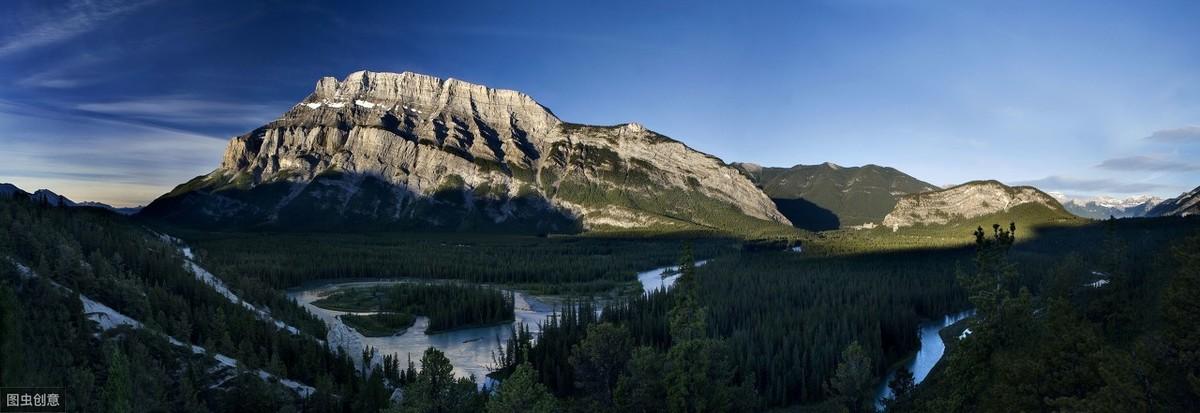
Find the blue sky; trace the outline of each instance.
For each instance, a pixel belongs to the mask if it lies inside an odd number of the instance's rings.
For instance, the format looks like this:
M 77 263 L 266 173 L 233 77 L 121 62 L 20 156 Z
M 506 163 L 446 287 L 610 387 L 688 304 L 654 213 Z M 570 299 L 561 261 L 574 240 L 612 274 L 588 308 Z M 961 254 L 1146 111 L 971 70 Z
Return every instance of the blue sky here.
M 273 119 L 309 93 L 320 76 L 342 77 L 355 70 L 419 72 L 526 92 L 567 121 L 602 124 L 636 121 L 730 162 L 747 161 L 772 166 L 821 163 L 889 165 L 937 185 L 991 178 L 1079 196 L 1151 194 L 1170 197 L 1200 184 L 1200 9 L 1200 2 L 905 2 L 899 1 L 693 2 L 380 2 L 91 0 L 5 2 L 0 34 L 0 179 L 30 189 L 47 187 L 73 198 L 129 205 L 145 203 L 179 183 L 217 167 L 226 140 Z

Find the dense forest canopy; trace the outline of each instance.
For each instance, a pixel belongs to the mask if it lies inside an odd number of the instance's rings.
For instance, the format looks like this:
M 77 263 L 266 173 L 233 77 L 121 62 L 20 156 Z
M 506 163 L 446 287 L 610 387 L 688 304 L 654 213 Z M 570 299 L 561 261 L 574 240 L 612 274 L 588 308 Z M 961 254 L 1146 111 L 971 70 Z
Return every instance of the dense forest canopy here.
M 1000 226 L 949 244 L 939 237 L 922 247 L 916 234 L 891 239 L 887 232 L 831 233 L 805 241 L 803 252 L 780 251 L 774 243 L 743 243 L 730 239 L 549 237 L 454 234 L 177 234 L 196 251 L 197 260 L 247 303 L 232 302 L 189 269 L 177 243 L 131 219 L 98 210 L 55 208 L 24 202 L 0 202 L 0 385 L 63 387 L 69 391 L 68 411 L 164 410 L 169 411 L 646 411 L 755 411 L 792 408 L 868 410 L 876 381 L 917 349 L 919 323 L 973 307 L 978 314 L 967 321 L 972 333 L 962 340 L 950 340 L 947 358 L 923 384 L 897 382 L 889 408 L 900 411 L 1094 410 L 1177 410 L 1197 401 L 1194 359 L 1195 275 L 1199 222 L 1183 218 L 1138 219 L 1056 227 Z M 331 309 L 383 311 L 391 317 L 358 319 L 357 324 L 395 332 L 419 315 L 443 320 L 440 329 L 512 319 L 512 300 L 494 288 L 469 286 L 475 282 L 576 297 L 538 329 L 517 327 L 513 338 L 495 351 L 495 387 L 481 392 L 484 377 L 455 377 L 445 355 L 431 348 L 416 363 L 385 355 L 378 366 L 356 368 L 375 354 L 346 354 L 325 344 L 326 324 L 287 298 L 286 289 L 342 278 L 458 279 L 461 284 L 418 283 L 375 290 L 346 290 L 325 299 Z M 676 287 L 643 294 L 634 276 L 638 271 L 679 262 Z M 85 310 L 83 298 L 106 305 L 140 324 L 110 327 L 95 310 Z

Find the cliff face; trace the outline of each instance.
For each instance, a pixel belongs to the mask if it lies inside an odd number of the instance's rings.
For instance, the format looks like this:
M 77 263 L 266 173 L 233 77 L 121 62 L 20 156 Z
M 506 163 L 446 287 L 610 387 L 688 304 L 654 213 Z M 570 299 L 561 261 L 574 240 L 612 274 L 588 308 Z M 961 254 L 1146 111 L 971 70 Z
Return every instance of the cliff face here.
M 1010 187 L 995 181 L 975 181 L 942 190 L 904 196 L 899 199 L 895 207 L 883 220 L 883 226 L 895 228 L 917 225 L 939 225 L 962 219 L 968 219 L 1011 210 L 1018 206 L 1030 204 L 1043 206 L 1049 210 L 1070 216 L 1052 196 L 1032 187 Z
M 568 124 L 523 93 L 411 73 L 354 72 L 341 82 L 327 76 L 318 82 L 315 91 L 277 120 L 230 141 L 219 168 L 176 188 L 147 207 L 142 215 L 182 224 L 247 226 L 295 226 L 316 221 L 324 224 L 473 229 L 512 226 L 548 231 L 652 227 L 728 229 L 748 225 L 788 224 L 769 199 L 742 175 L 722 162 L 636 124 L 608 127 Z

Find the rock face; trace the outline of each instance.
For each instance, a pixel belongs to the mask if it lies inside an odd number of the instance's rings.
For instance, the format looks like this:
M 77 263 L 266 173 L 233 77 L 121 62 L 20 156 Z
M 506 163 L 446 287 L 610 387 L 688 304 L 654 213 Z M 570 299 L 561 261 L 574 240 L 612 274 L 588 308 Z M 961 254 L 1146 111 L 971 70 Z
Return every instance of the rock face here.
M 139 214 L 177 224 L 210 226 L 327 227 L 361 226 L 406 228 L 425 227 L 456 229 L 520 228 L 539 231 L 570 232 L 592 229 L 643 228 L 728 228 L 789 223 L 765 195 L 737 171 L 718 160 L 634 123 L 609 127 L 565 123 L 524 93 L 411 73 L 377 73 L 359 71 L 340 81 L 327 76 L 318 82 L 314 92 L 275 121 L 230 141 L 218 169 L 182 185 L 149 205 Z
M 841 227 L 868 227 L 879 224 L 896 204 L 899 197 L 904 195 L 939 190 L 936 186 L 917 179 L 893 168 L 875 165 L 867 165 L 859 167 L 844 167 L 831 163 L 816 165 L 798 165 L 788 168 L 765 167 L 748 163 L 733 164 L 761 187 L 782 213 L 798 227 L 811 230 L 829 230 Z
M 1190 216 L 1200 214 L 1200 186 L 1191 191 L 1184 193 L 1177 197 L 1163 201 L 1150 210 L 1146 215 L 1151 217 L 1168 216 Z
M 1010 187 L 996 181 L 975 181 L 942 190 L 900 197 L 895 207 L 883 220 L 883 225 L 894 230 L 898 228 L 917 225 L 936 225 L 947 224 L 956 220 L 968 219 L 1008 211 L 1023 205 L 1039 205 L 1056 213 L 1067 214 L 1061 205 L 1051 196 L 1035 188 L 1026 186 Z

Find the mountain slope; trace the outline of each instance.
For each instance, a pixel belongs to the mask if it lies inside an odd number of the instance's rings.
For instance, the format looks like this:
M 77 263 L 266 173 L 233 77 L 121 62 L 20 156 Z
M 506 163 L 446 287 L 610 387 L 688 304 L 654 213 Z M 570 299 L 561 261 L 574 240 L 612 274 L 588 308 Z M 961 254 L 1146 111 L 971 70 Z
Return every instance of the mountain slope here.
M 798 227 L 811 230 L 826 230 L 880 222 L 894 207 L 900 195 L 938 190 L 936 186 L 916 179 L 893 168 L 874 165 L 867 165 L 860 167 L 843 167 L 830 163 L 818 165 L 798 165 L 788 168 L 763 167 L 749 163 L 734 164 L 763 189 L 784 215 Z
M 1182 194 L 1175 198 L 1164 200 L 1149 211 L 1146 215 L 1151 217 L 1166 216 L 1187 216 L 1200 214 L 1200 186 L 1191 191 Z
M 1078 219 L 1069 213 L 1051 196 L 1035 188 L 1026 186 L 1009 187 L 999 182 L 990 181 L 974 181 L 938 191 L 904 196 L 900 198 L 895 207 L 883 220 L 883 225 L 896 230 L 903 227 L 920 226 L 933 226 L 971 222 L 976 218 L 987 217 L 1000 223 L 1013 221 L 1024 226 L 1052 221 L 1068 221 Z
M 720 160 L 636 124 L 592 126 L 567 123 L 523 93 L 411 73 L 374 73 L 354 72 L 341 82 L 329 76 L 319 81 L 314 92 L 275 121 L 230 141 L 219 168 L 180 186 L 147 206 L 139 215 L 179 225 L 305 229 L 380 228 L 429 228 L 459 230 L 509 230 L 551 232 L 626 229 L 712 229 L 735 231 L 790 224 L 767 197 L 746 178 Z

